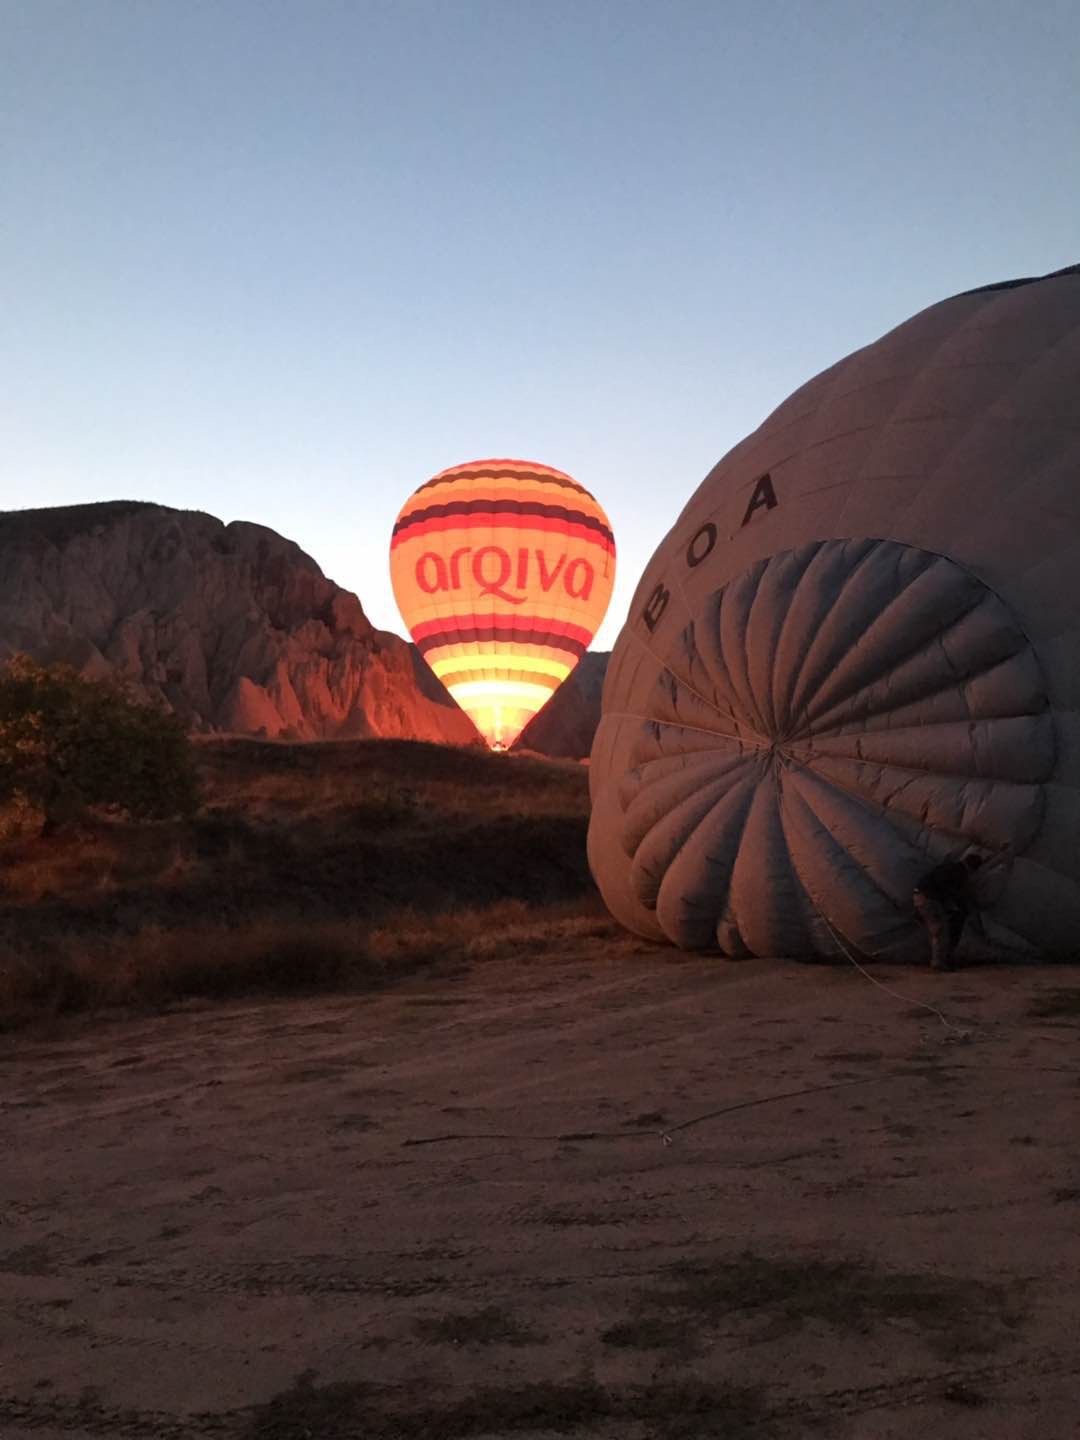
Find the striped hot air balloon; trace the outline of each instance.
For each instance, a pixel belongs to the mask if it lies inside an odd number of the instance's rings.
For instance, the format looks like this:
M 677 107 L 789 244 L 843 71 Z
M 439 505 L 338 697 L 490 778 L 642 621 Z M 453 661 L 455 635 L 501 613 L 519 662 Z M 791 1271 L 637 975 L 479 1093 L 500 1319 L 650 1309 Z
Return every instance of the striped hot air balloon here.
M 493 748 L 506 748 L 579 662 L 607 610 L 614 578 L 615 546 L 607 516 L 591 494 L 567 475 L 544 465 L 519 460 L 493 459 L 474 461 L 445 470 L 421 486 L 404 505 L 394 527 L 391 545 L 391 578 L 399 609 L 422 655 Z

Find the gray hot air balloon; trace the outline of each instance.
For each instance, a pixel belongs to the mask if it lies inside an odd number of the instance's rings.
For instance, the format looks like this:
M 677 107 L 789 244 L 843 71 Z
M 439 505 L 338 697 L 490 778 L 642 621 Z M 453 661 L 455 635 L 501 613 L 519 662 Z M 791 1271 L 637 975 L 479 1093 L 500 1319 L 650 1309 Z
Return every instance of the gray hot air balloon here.
M 1080 939 L 1080 266 L 1044 278 L 987 287 L 936 304 L 805 384 L 709 473 L 646 568 L 610 663 L 591 766 L 590 863 L 614 916 L 639 933 L 733 956 L 774 954 L 926 959 L 927 941 L 912 908 L 912 887 L 929 865 L 976 848 L 986 859 L 977 887 L 990 941 L 1001 952 L 1075 953 Z

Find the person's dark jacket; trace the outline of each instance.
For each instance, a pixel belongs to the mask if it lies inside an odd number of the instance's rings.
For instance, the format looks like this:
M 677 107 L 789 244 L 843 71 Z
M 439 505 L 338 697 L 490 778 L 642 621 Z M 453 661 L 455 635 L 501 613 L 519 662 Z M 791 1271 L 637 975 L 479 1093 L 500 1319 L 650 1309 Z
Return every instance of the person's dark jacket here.
M 928 899 L 950 908 L 966 912 L 973 906 L 969 887 L 971 876 L 968 867 L 960 861 L 947 861 L 926 872 L 916 884 L 915 891 Z

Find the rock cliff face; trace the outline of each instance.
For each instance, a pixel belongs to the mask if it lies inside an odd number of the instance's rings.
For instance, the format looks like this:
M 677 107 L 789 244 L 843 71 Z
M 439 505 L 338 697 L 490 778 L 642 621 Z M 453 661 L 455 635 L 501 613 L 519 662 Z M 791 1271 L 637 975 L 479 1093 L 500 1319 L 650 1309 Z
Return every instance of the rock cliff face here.
M 608 652 L 587 652 L 573 672 L 523 730 L 514 748 L 534 751 L 547 756 L 580 760 L 588 757 L 601 712 L 601 696 L 609 658 Z
M 469 743 L 479 738 L 470 722 L 405 640 L 371 627 L 356 596 L 334 585 L 298 546 L 262 526 L 136 502 L 0 513 L 0 660 L 21 651 L 43 662 L 64 661 L 90 676 L 120 675 L 145 697 L 163 700 L 195 731 L 310 739 L 386 736 Z

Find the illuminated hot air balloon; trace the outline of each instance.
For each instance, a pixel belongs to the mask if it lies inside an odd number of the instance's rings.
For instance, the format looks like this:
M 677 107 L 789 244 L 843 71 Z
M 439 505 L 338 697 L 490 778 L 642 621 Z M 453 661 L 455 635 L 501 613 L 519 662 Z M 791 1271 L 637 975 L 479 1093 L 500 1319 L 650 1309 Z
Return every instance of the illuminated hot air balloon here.
M 607 610 L 614 578 L 615 547 L 607 516 L 592 495 L 567 475 L 544 465 L 519 460 L 487 459 L 450 467 L 421 486 L 404 505 L 394 526 L 390 557 L 392 582 L 399 609 L 423 657 L 493 748 L 507 748 L 579 662 Z

